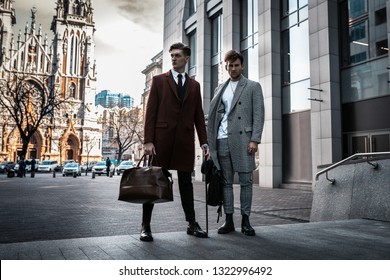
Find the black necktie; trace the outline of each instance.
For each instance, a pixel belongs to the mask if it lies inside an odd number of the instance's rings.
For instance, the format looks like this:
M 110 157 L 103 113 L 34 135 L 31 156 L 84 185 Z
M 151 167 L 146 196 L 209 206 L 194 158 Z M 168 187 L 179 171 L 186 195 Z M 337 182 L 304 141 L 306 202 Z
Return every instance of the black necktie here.
M 178 76 L 178 85 L 180 91 L 183 85 L 182 82 L 182 74 L 178 74 L 177 78 Z

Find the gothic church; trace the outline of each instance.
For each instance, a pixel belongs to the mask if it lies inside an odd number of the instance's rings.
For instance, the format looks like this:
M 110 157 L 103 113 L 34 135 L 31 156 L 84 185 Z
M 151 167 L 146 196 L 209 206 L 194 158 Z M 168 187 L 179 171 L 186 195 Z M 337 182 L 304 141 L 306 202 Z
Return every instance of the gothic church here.
M 72 101 L 65 111 L 55 112 L 54 118 L 46 119 L 31 140 L 27 151 L 26 158 L 36 158 L 40 160 L 51 159 L 60 162 L 71 159 L 81 163 L 101 159 L 101 148 L 102 126 L 95 109 L 94 103 L 96 90 L 96 63 L 94 57 L 94 40 L 95 24 L 93 20 L 93 9 L 90 0 L 57 0 L 55 11 L 51 26 L 53 33 L 53 40 L 49 44 L 49 39 L 42 34 L 41 26 L 37 27 L 36 8 L 31 8 L 31 22 L 26 24 L 23 33 L 19 31 L 16 35 L 13 29 L 16 22 L 15 13 L 12 0 L 0 0 L 0 79 L 5 79 L 11 75 L 19 73 L 27 76 L 38 86 L 45 87 L 47 79 L 51 80 L 62 95 Z M 19 157 L 22 144 L 18 130 L 11 120 L 5 116 L 0 116 L 0 161 L 7 160 L 16 161 Z

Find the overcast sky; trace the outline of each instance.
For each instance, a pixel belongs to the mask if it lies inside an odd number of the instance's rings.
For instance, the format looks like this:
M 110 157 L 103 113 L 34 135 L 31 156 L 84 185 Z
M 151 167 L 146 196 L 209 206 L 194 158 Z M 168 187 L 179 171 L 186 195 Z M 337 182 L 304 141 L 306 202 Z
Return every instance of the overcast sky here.
M 95 33 L 95 54 L 98 75 L 97 92 L 107 89 L 113 92 L 128 94 L 135 98 L 135 106 L 140 103 L 145 84 L 145 77 L 141 72 L 151 61 L 150 59 L 163 49 L 163 0 L 92 0 L 92 5 L 94 9 Z M 16 13 L 17 26 L 14 32 L 16 36 L 20 28 L 23 34 L 26 22 L 31 22 L 31 9 L 34 5 L 37 9 L 36 18 L 37 27 L 42 24 L 43 34 L 47 33 L 52 39 L 52 31 L 50 31 L 50 25 L 55 12 L 56 0 L 14 0 L 14 6 Z

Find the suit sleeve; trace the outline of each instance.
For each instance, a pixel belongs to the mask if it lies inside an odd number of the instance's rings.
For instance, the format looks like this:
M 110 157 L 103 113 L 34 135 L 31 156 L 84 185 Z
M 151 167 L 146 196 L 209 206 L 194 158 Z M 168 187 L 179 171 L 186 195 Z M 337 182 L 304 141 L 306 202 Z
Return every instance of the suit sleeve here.
M 201 146 L 204 144 L 207 144 L 207 133 L 205 123 L 205 118 L 202 106 L 202 102 L 199 83 L 197 83 L 197 88 L 196 92 L 198 98 L 196 107 L 197 105 L 195 116 L 195 125 L 197 132 L 199 141 Z
M 251 141 L 255 142 L 260 143 L 264 125 L 264 100 L 261 86 L 259 83 L 255 82 L 253 85 L 252 90 L 252 99 L 253 109 L 252 107 L 253 113 L 253 129 L 252 134 Z
M 152 83 L 150 92 L 147 104 L 145 117 L 144 132 L 144 143 L 154 143 L 155 137 L 155 127 L 158 110 L 159 97 L 158 96 L 158 81 L 155 76 L 152 80 Z

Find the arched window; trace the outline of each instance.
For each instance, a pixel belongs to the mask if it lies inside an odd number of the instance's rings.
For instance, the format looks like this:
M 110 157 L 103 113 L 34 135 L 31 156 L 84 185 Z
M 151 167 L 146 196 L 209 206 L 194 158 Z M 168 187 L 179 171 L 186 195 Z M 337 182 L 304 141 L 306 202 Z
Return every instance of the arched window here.
M 78 39 L 76 35 L 73 35 L 71 39 L 70 52 L 70 74 L 78 74 L 77 66 L 78 64 Z

